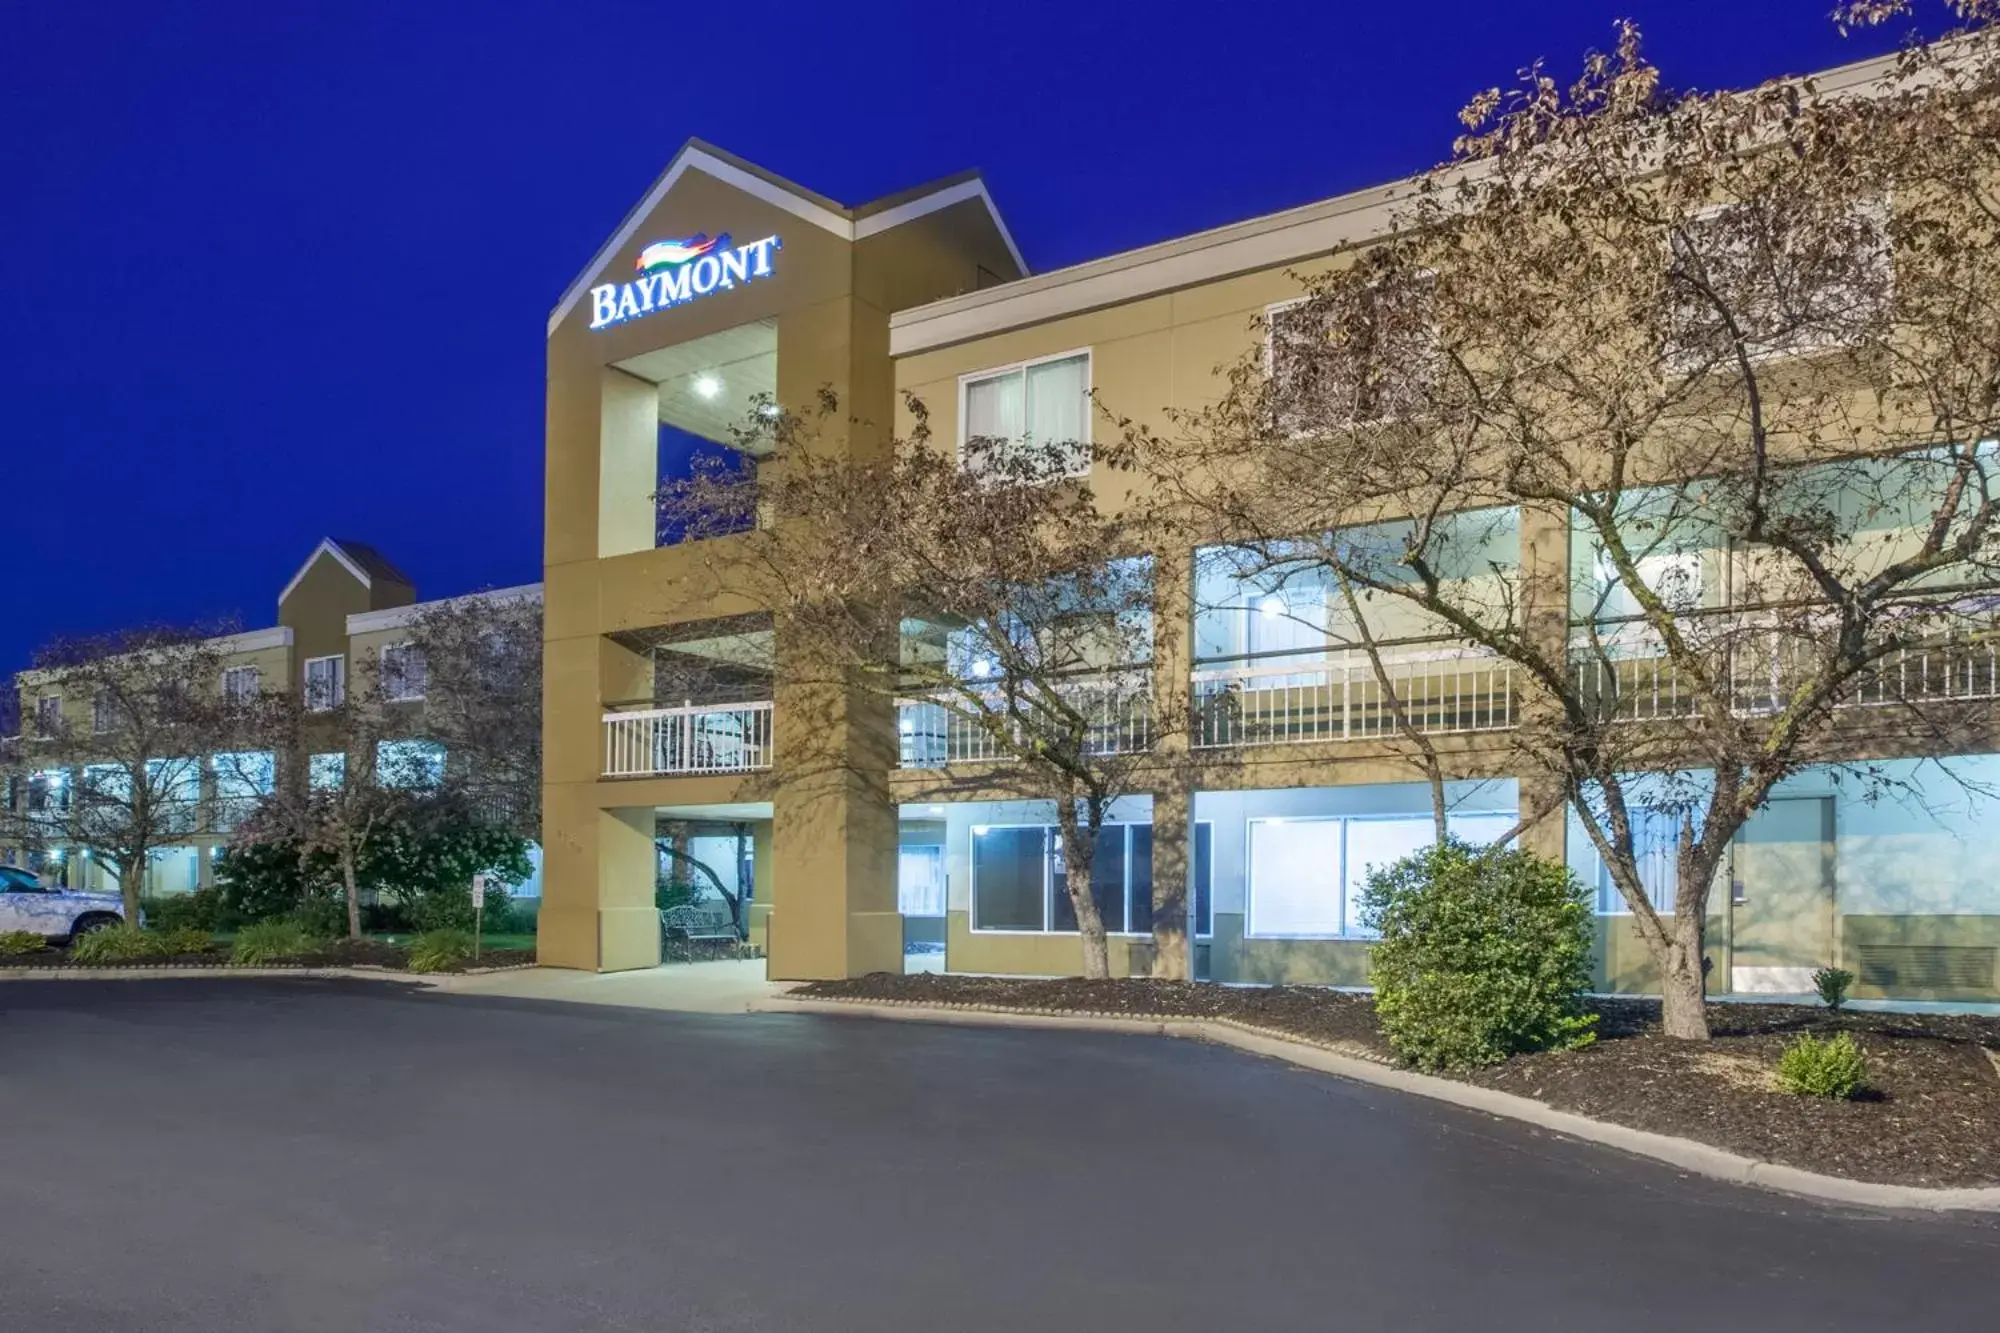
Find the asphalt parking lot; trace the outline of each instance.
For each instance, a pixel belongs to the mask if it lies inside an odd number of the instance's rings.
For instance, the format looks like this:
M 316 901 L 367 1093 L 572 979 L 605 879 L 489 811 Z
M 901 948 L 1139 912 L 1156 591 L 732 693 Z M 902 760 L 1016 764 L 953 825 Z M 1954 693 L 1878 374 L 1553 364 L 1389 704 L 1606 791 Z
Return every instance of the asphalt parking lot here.
M 680 1014 L 418 992 L 378 983 L 217 980 L 0 984 L 0 1330 L 828 1330 L 1609 1329 L 1969 1329 L 1990 1326 L 2000 1285 L 2000 1222 L 1840 1212 L 1706 1181 L 1514 1125 L 1190 1042 L 807 1017 Z

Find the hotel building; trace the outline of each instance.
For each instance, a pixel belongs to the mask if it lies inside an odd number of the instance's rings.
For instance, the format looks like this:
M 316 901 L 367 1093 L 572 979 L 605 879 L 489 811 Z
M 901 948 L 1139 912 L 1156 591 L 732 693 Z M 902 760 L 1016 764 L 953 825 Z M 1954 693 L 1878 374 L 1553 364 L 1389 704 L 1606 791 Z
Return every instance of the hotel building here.
M 974 973 L 1066 974 L 1080 966 L 1046 805 L 939 792 L 938 770 L 972 773 L 985 758 L 922 723 L 922 707 L 851 698 L 836 725 L 787 697 L 784 641 L 758 606 L 682 594 L 715 547 L 663 540 L 656 517 L 663 439 L 731 443 L 731 426 L 761 395 L 798 410 L 832 387 L 851 422 L 816 447 L 876 458 L 911 424 L 901 395 L 917 395 L 943 448 L 1029 419 L 1089 439 L 1092 394 L 1111 411 L 1150 421 L 1214 399 L 1217 368 L 1256 351 L 1261 316 L 1300 295 L 1298 277 L 1385 232 L 1393 191 L 1366 190 L 1046 273 L 1031 274 L 980 177 L 959 176 L 857 207 L 841 204 L 701 142 L 689 142 L 596 254 L 548 318 L 543 963 L 608 971 L 656 966 L 662 946 L 654 899 L 659 821 L 751 830 L 749 929 L 779 980 L 922 968 Z M 1364 984 L 1369 944 L 1356 901 L 1365 871 L 1429 842 L 1430 802 L 1358 655 L 1329 636 L 1323 592 L 1262 589 L 1184 551 L 1155 553 L 1197 571 L 1187 604 L 1154 606 L 1179 627 L 1173 660 L 1153 664 L 1155 690 L 1188 691 L 1196 706 L 1193 770 L 1119 802 L 1093 874 L 1110 921 L 1114 972 L 1146 973 L 1155 866 L 1187 865 L 1197 974 L 1223 982 Z M 1889 745 L 1873 755 L 1921 798 L 1876 802 L 1810 768 L 1787 781 L 1736 842 L 1729 887 L 1712 895 L 1712 992 L 1799 992 L 1822 964 L 1853 969 L 1857 994 L 1988 1000 L 2000 995 L 2000 824 L 1989 803 Z M 1389 667 L 1430 710 L 1427 726 L 1450 771 L 1454 825 L 1475 840 L 1510 828 L 1526 801 L 1506 733 L 1519 722 L 1524 686 L 1505 663 L 1438 641 L 1401 650 Z M 1565 858 L 1599 903 L 1598 984 L 1607 991 L 1649 990 L 1649 960 L 1587 841 L 1558 814 L 1524 835 L 1538 853 Z M 1567 534 L 1519 520 L 1491 525 L 1494 565 L 1593 577 Z M 1641 832 L 1654 892 L 1670 903 L 1672 864 L 1658 830 Z M 1973 779 L 2000 780 L 2000 753 L 1954 760 Z M 1701 555 L 1703 587 L 1723 587 L 1728 551 Z M 1144 479 L 1094 478 L 1111 504 Z M 1996 692 L 1989 668 L 1970 693 Z M 1170 838 L 1187 856 L 1154 855 Z

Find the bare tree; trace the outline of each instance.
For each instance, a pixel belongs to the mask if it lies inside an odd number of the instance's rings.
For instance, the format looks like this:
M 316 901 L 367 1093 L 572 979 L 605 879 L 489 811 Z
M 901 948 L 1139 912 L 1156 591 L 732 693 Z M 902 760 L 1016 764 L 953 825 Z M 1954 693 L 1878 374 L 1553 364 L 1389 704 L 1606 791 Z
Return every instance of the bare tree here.
M 1178 727 L 1176 703 L 1154 698 L 1151 678 L 1163 631 L 1153 614 L 1153 565 L 1135 531 L 1102 511 L 1086 479 L 1091 452 L 1072 441 L 973 440 L 960 461 L 933 440 L 922 403 L 909 399 L 915 429 L 877 461 L 815 447 L 840 405 L 827 395 L 814 416 L 752 413 L 744 452 L 761 456 L 756 470 L 705 467 L 661 496 L 676 528 L 692 535 L 744 534 L 707 562 L 703 580 L 774 614 L 780 678 L 798 698 L 823 697 L 831 726 L 855 698 L 872 698 L 899 717 L 902 765 L 934 771 L 933 794 L 1001 795 L 1052 802 L 1061 839 L 1067 895 L 1079 932 L 1083 976 L 1109 975 L 1107 932 L 1090 884 L 1097 839 L 1116 799 L 1152 789 L 1171 748 L 1157 744 Z M 1156 883 L 1152 914 L 1158 975 L 1186 975 L 1185 888 Z
M 1519 770 L 1565 802 L 1616 885 L 1660 974 L 1669 1034 L 1701 1039 L 1708 897 L 1737 832 L 1788 774 L 1861 753 L 1947 754 L 1982 725 L 1991 696 L 1996 437 L 2000 416 L 2000 40 L 1987 25 L 1993 5 L 1956 4 L 1970 25 L 1947 41 L 1912 44 L 1885 74 L 1835 88 L 1804 80 L 1716 94 L 1669 94 L 1628 24 L 1567 89 L 1534 67 L 1515 93 L 1488 92 L 1468 108 L 1456 159 L 1414 182 L 1384 234 L 1302 279 L 1302 300 L 1263 321 L 1269 351 L 1232 368 L 1221 401 L 1155 429 L 1126 422 L 1124 458 L 1160 478 L 1158 518 L 1196 541 L 1230 533 L 1235 557 L 1258 571 L 1309 569 L 1352 595 L 1352 630 L 1394 622 L 1461 649 L 1476 689 L 1408 700 L 1436 732 L 1471 729 L 1456 708 L 1503 709 Z M 1641 874 L 1642 849 L 1664 825 L 1678 869 L 1668 897 Z M 1904 4 L 1853 5 L 1847 19 L 1877 22 Z M 1377 682 L 1410 686 L 1371 651 Z
M 472 595 L 419 606 L 410 625 L 410 641 L 424 674 L 422 731 L 450 756 L 443 782 L 474 811 L 534 842 L 540 839 L 542 712 L 542 602 L 537 590 L 511 589 Z
M 330 856 L 340 872 L 349 938 L 361 938 L 361 870 L 377 841 L 409 822 L 424 801 L 438 795 L 445 781 L 445 751 L 432 738 L 413 734 L 406 708 L 384 696 L 378 659 L 355 660 L 348 686 L 341 698 L 285 696 L 273 710 L 266 735 L 284 761 L 276 787 L 261 809 L 239 826 L 237 836 L 244 841 L 287 840 L 297 847 L 303 872 L 314 855 Z
M 31 769 L 26 798 L 12 814 L 15 835 L 28 844 L 80 848 L 119 882 L 126 920 L 137 922 L 147 870 L 155 854 L 203 829 L 204 784 L 211 757 L 256 733 L 261 700 L 253 694 L 229 694 L 224 687 L 225 654 L 213 629 L 148 627 L 54 641 L 42 649 L 21 682 L 35 699 L 21 743 L 21 763 Z

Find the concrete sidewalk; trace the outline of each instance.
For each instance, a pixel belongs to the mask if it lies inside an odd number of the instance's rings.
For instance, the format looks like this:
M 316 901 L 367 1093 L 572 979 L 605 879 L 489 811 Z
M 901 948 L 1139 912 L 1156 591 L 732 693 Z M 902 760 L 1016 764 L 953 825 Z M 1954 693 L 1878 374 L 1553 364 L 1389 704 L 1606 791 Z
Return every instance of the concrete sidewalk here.
M 700 1013 L 743 1013 L 754 1003 L 786 992 L 788 985 L 766 980 L 766 963 L 762 958 L 663 965 L 655 969 L 604 974 L 547 967 L 454 978 L 437 987 L 450 993 L 483 995 Z

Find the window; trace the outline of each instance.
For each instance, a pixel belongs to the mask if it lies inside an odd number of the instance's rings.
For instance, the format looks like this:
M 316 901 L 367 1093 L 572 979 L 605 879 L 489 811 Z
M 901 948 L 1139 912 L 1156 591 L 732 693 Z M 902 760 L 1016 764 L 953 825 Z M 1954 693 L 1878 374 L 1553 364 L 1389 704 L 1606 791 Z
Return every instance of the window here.
M 1378 283 L 1332 296 L 1292 302 L 1267 309 L 1267 365 L 1276 420 L 1287 430 L 1310 430 L 1315 426 L 1394 420 L 1419 409 L 1435 380 L 1438 356 L 1436 331 L 1432 324 L 1429 279 Z
M 144 770 L 147 789 L 161 802 L 160 814 L 166 828 L 176 832 L 194 832 L 201 793 L 201 763 L 197 758 L 149 759 Z
M 1193 855 L 1195 931 L 1198 937 L 1208 937 L 1213 935 L 1212 868 L 1212 824 L 1200 822 L 1195 825 Z
M 1065 354 L 961 379 L 961 460 L 968 469 L 1032 479 L 1047 475 L 1083 475 L 1090 468 L 1090 353 Z
M 80 771 L 77 792 L 79 800 L 84 808 L 99 807 L 130 807 L 133 800 L 133 790 L 130 773 L 123 766 L 114 764 L 85 765 Z
M 1044 827 L 982 827 L 972 829 L 971 849 L 972 897 L 972 927 L 976 930 L 1042 931 L 1047 929 L 1047 888 L 1048 830 Z
M 1249 891 L 1249 919 L 1246 933 L 1256 936 L 1287 937 L 1336 937 L 1343 934 L 1342 897 L 1338 889 L 1344 821 L 1336 819 L 1254 819 L 1248 825 Z
M 326 711 L 340 707 L 345 702 L 346 660 L 342 654 L 307 659 L 304 665 L 306 707 L 311 711 Z
M 94 695 L 92 711 L 92 725 L 93 733 L 101 735 L 116 730 L 118 715 L 117 701 L 109 691 L 100 690 Z
M 36 733 L 43 737 L 53 737 L 60 731 L 62 722 L 62 701 L 60 695 L 43 695 L 36 700 L 35 713 Z
M 1429 813 L 1418 815 L 1252 819 L 1248 825 L 1249 885 L 1248 936 L 1283 938 L 1372 938 L 1361 909 L 1369 874 L 1434 844 L 1435 820 Z M 1449 813 L 1446 826 L 1453 835 L 1475 845 L 1489 844 L 1511 830 L 1518 816 L 1511 812 Z
M 275 790 L 275 761 L 273 752 L 267 751 L 217 753 L 211 757 L 210 767 L 215 779 L 216 795 L 221 802 L 252 805 Z
M 1678 882 L 1678 850 L 1681 822 L 1680 812 L 1670 809 L 1635 806 L 1629 813 L 1632 829 L 1633 848 L 1641 882 L 1655 911 L 1667 914 L 1673 914 Z M 1600 856 L 1598 879 L 1598 912 L 1604 915 L 1629 914 L 1629 905 Z
M 1067 933 L 1077 929 L 1057 828 L 1050 826 L 977 826 L 972 835 L 972 923 L 975 930 Z M 1092 893 L 1107 932 L 1115 934 L 1149 934 L 1153 928 L 1153 827 L 1136 824 L 1106 824 L 1100 831 L 1091 874 Z M 1212 934 L 1210 879 L 1211 826 L 1205 822 L 1195 825 L 1191 867 L 1195 933 L 1203 938 Z
M 1667 356 L 1669 363 L 1684 371 L 1735 359 L 1733 324 L 1751 357 L 1792 354 L 1852 344 L 1868 326 L 1879 321 L 1887 304 L 1891 273 L 1884 207 L 1864 205 L 1802 217 L 1774 217 L 1760 206 L 1742 203 L 1710 209 L 1675 232 L 1670 239 Z
M 31 814 L 55 815 L 67 812 L 69 796 L 68 774 L 63 768 L 37 771 L 29 776 L 26 805 Z
M 1252 595 L 1253 600 L 1246 610 L 1246 650 L 1252 657 L 1279 654 L 1323 653 L 1327 646 L 1327 600 L 1323 587 L 1294 583 L 1275 590 Z
M 1090 877 L 1090 890 L 1105 930 L 1110 933 L 1126 933 L 1130 929 L 1128 917 L 1128 826 L 1107 825 L 1101 828 L 1094 849 Z M 1077 927 L 1074 904 L 1070 897 L 1059 832 L 1051 831 L 1051 915 L 1053 928 L 1058 931 L 1074 931 Z
M 316 791 L 339 791 L 344 784 L 346 754 L 340 752 L 310 754 L 308 762 L 308 781 L 310 789 Z
M 222 674 L 224 700 L 232 704 L 246 704 L 256 699 L 260 692 L 260 671 L 255 665 L 227 668 Z
M 443 746 L 433 741 L 423 740 L 378 741 L 376 752 L 376 780 L 384 787 L 419 789 L 438 786 L 444 781 L 445 753 Z
M 425 698 L 427 684 L 427 663 L 422 649 L 416 645 L 407 643 L 382 647 L 379 654 L 382 698 L 391 701 L 416 701 Z
M 907 846 L 899 849 L 898 860 L 899 913 L 904 916 L 925 917 L 943 917 L 946 913 L 945 881 L 943 848 L 939 846 Z
M 1634 562 L 1639 578 L 1661 601 L 1671 613 L 1693 612 L 1704 604 L 1705 598 L 1702 553 L 1698 551 L 1649 553 L 1636 556 Z M 1620 578 L 1609 552 L 1599 551 L 1597 559 L 1596 578 L 1602 593 L 1600 620 L 1638 619 L 1644 614 L 1637 598 Z

